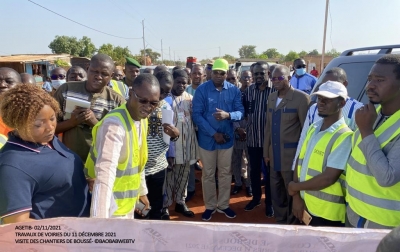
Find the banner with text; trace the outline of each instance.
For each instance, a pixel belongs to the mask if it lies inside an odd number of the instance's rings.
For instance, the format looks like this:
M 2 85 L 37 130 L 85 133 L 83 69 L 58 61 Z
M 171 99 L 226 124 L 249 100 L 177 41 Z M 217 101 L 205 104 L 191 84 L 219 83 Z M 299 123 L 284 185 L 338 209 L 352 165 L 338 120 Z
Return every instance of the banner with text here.
M 115 219 L 58 218 L 0 226 L 0 247 L 2 252 L 18 252 L 22 251 L 37 252 L 58 252 L 77 251 L 82 252 L 97 251 L 101 252 L 116 251 L 172 251 L 181 252 L 230 251 L 257 252 L 271 252 L 275 251 L 296 252 L 336 252 L 341 251 L 364 252 L 375 251 L 380 241 L 390 230 L 376 230 L 344 228 L 317 228 L 301 226 L 262 225 L 250 224 L 218 223 L 133 220 Z

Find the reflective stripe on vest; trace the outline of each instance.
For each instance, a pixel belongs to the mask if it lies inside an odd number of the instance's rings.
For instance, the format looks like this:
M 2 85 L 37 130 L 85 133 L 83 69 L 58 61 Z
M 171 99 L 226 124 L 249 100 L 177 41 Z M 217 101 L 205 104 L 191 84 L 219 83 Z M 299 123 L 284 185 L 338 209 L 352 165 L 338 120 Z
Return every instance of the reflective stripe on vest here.
M 346 124 L 343 124 L 332 133 L 326 133 L 316 144 L 313 149 L 307 149 L 308 142 L 315 131 L 313 126 L 308 132 L 300 153 L 301 161 L 299 157 L 298 167 L 298 176 L 300 176 L 304 157 L 307 151 L 313 151 L 309 159 L 305 180 L 309 180 L 321 174 L 325 171 L 330 153 L 334 150 L 348 137 L 352 134 L 352 131 L 348 128 Z M 335 183 L 328 187 L 318 191 L 304 191 L 304 200 L 310 212 L 322 218 L 334 221 L 340 221 L 344 222 L 345 212 L 345 199 L 344 194 L 345 190 L 341 187 L 345 185 L 345 178 L 343 173 Z M 315 152 L 315 150 L 320 150 L 324 148 L 323 157 Z
M 4 135 L 0 134 L 0 149 L 4 146 L 7 141 L 7 137 Z
M 141 178 L 140 174 L 143 170 L 147 161 L 147 141 L 145 136 L 147 135 L 147 120 L 142 120 L 141 126 L 142 136 L 142 145 L 139 150 L 138 135 L 133 121 L 130 117 L 125 105 L 122 106 L 108 113 L 103 120 L 109 117 L 116 117 L 123 123 L 126 134 L 125 138 L 128 154 L 127 159 L 118 164 L 116 171 L 116 176 L 113 188 L 113 195 L 118 207 L 114 215 L 125 215 L 132 211 L 139 196 L 139 190 Z M 94 168 L 97 157 L 97 151 L 94 147 L 96 146 L 97 129 L 101 126 L 103 121 L 102 121 L 93 128 L 93 143 L 87 160 L 85 166 L 85 174 L 90 177 L 94 178 L 96 174 Z
M 126 89 L 125 85 L 121 82 L 119 81 L 111 80 L 112 84 L 112 89 L 119 94 L 125 98 L 126 96 Z
M 400 225 L 400 182 L 390 186 L 380 186 L 371 172 L 367 164 L 367 161 L 359 145 L 362 139 L 359 129 L 354 134 L 352 141 L 352 152 L 347 164 L 347 173 L 346 177 L 347 189 L 347 200 L 352 210 L 359 215 L 366 219 L 384 226 L 394 227 Z M 400 135 L 400 111 L 397 111 L 375 130 L 374 134 L 378 141 L 382 150 L 390 141 Z M 376 109 L 379 115 L 380 108 Z

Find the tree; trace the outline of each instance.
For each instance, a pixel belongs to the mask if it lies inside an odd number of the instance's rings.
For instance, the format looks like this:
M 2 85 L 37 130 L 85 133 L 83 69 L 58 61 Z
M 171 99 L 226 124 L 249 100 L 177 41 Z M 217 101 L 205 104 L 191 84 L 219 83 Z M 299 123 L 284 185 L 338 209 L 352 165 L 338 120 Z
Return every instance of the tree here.
M 327 56 L 338 57 L 341 53 L 342 52 L 338 52 L 336 49 L 332 48 L 332 49 L 328 51 L 325 53 Z
M 54 64 L 58 67 L 69 67 L 70 65 L 69 63 L 61 59 L 56 59 L 54 62 Z
M 223 56 L 221 57 L 226 60 L 230 63 L 234 63 L 236 60 L 234 56 L 227 54 L 226 54 Z
M 261 54 L 256 57 L 259 59 L 268 59 L 268 56 L 265 54 Z
M 53 53 L 60 54 L 65 53 L 69 54 L 73 56 L 86 57 L 91 57 L 96 52 L 96 48 L 95 46 L 91 41 L 91 39 L 85 36 L 81 39 L 79 41 L 76 37 L 62 36 L 56 36 L 54 40 L 50 43 L 48 47 L 52 50 Z
M 126 60 L 125 61 L 125 57 L 131 57 L 135 58 L 135 56 L 133 56 L 128 47 L 126 47 L 124 48 L 119 46 L 115 47 L 111 44 L 107 43 L 109 44 L 104 44 L 99 48 L 98 52 L 104 54 L 109 55 L 116 63 L 116 65 L 124 65 Z
M 295 51 L 291 51 L 284 57 L 286 58 L 284 58 L 286 62 L 292 62 L 296 59 L 300 57 L 299 56 Z
M 243 45 L 238 51 L 241 58 L 257 58 L 257 54 L 255 50 L 256 46 L 252 45 Z
M 311 51 L 307 54 L 310 56 L 320 55 L 319 54 L 319 53 L 317 49 L 315 49 Z
M 308 53 L 307 52 L 303 50 L 304 51 L 299 52 L 298 54 L 300 58 L 304 58 L 302 57 L 307 56 Z
M 282 55 L 278 52 L 276 48 L 270 48 L 268 49 L 261 54 L 267 55 L 268 58 L 273 59 L 281 58 Z
M 156 62 L 157 60 L 161 55 L 160 53 L 152 51 L 152 49 L 148 48 L 146 49 L 145 50 L 145 55 L 147 55 L 151 58 L 152 62 Z M 140 50 L 140 55 L 143 55 L 143 50 L 144 49 Z

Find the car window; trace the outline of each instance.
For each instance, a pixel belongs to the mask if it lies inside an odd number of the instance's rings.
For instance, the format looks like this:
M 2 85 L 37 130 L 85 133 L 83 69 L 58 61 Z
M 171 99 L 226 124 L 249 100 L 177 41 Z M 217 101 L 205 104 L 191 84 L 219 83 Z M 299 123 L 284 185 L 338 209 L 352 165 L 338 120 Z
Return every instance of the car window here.
M 347 75 L 348 83 L 349 83 L 347 87 L 348 93 L 349 96 L 362 102 L 364 102 L 362 98 L 366 99 L 368 101 L 364 94 L 365 94 L 364 89 L 367 82 L 368 75 L 374 63 L 375 62 L 358 62 L 356 63 L 348 63 L 339 65 L 340 68 L 344 69 Z

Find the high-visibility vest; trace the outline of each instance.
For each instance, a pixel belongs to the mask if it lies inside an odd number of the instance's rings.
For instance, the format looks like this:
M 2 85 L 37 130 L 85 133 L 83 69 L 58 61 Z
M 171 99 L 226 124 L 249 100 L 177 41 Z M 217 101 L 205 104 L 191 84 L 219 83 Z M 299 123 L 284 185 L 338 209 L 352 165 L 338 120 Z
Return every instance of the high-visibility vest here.
M 374 176 L 369 169 L 365 156 L 358 146 L 362 139 L 360 132 L 356 130 L 352 139 L 352 152 L 347 164 L 346 174 L 347 184 L 347 200 L 352 210 L 363 218 L 385 226 L 394 227 L 400 225 L 400 182 L 390 186 L 384 187 L 379 185 Z M 397 111 L 375 130 L 374 134 L 378 140 L 382 149 L 391 141 L 400 134 L 400 111 Z M 380 108 L 376 109 L 379 115 Z
M 141 172 L 143 172 L 148 157 L 147 142 L 147 130 L 148 124 L 147 119 L 141 120 L 141 134 L 142 141 L 140 150 L 139 148 L 139 139 L 134 122 L 130 116 L 128 110 L 126 109 L 126 105 L 122 105 L 107 114 L 102 121 L 94 126 L 92 131 L 93 141 L 88 157 L 85 164 L 85 173 L 87 177 L 95 178 L 95 165 L 98 154 L 98 150 L 96 150 L 97 134 L 98 129 L 106 118 L 112 117 L 116 118 L 122 122 L 126 134 L 124 139 L 128 154 L 125 160 L 119 160 L 116 173 L 116 178 L 113 187 L 113 194 L 118 208 L 113 215 L 125 215 L 132 211 L 139 197 L 139 190 L 141 178 Z
M 7 141 L 7 137 L 5 135 L 1 134 L 0 135 L 0 149 L 4 146 Z
M 119 81 L 113 80 L 111 80 L 112 84 L 112 89 L 123 97 L 125 98 L 126 96 L 126 87 L 124 83 Z
M 300 150 L 297 173 L 299 178 L 300 176 L 304 157 L 307 151 L 312 151 L 307 167 L 302 168 L 307 170 L 305 180 L 309 180 L 318 175 L 324 172 L 327 166 L 327 160 L 331 152 L 341 145 L 344 140 L 352 135 L 353 133 L 344 122 L 343 124 L 333 132 L 325 132 L 321 139 L 316 144 L 313 149 L 307 149 L 309 141 L 315 131 L 315 127 L 310 127 L 303 145 Z M 308 210 L 315 215 L 322 218 L 333 221 L 340 221 L 344 223 L 345 219 L 346 206 L 345 205 L 345 177 L 343 172 L 339 179 L 333 184 L 328 187 L 318 191 L 304 191 L 304 200 Z

